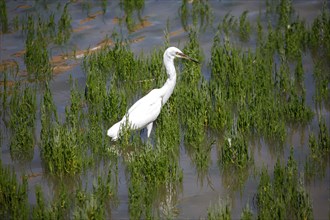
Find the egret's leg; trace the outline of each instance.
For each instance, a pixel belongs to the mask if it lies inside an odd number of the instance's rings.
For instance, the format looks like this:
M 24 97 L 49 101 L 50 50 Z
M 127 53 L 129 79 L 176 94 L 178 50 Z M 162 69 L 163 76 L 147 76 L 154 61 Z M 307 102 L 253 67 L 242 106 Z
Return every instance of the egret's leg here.
M 153 122 L 152 122 L 148 124 L 147 127 L 147 137 L 149 138 L 153 125 Z

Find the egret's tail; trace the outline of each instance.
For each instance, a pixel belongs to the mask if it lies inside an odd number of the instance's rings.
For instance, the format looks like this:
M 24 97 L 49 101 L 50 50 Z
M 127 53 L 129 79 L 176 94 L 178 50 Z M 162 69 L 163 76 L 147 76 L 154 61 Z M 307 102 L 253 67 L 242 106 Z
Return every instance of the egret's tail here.
M 120 130 L 121 129 L 121 125 L 122 121 L 120 121 L 115 124 L 109 129 L 108 128 L 107 135 L 112 138 L 113 141 L 116 141 L 118 139 Z

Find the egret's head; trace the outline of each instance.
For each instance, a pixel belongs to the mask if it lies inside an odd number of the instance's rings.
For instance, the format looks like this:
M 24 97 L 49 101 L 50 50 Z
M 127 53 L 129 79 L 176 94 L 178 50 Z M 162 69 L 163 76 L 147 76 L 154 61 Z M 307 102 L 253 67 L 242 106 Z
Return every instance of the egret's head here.
M 196 63 L 200 63 L 198 61 L 186 55 L 179 49 L 175 47 L 170 47 L 167 49 L 166 50 L 164 54 L 164 58 L 165 56 L 170 59 L 174 59 L 175 57 L 180 58 L 186 59 L 192 61 Z

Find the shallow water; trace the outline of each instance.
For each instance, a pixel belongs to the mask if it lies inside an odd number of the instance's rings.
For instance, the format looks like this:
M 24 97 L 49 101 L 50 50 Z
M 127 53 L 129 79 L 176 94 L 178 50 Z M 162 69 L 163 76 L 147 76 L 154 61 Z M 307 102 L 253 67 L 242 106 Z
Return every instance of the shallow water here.
M 91 3 L 89 12 L 83 9 L 83 1 L 78 0 L 70 5 L 69 10 L 72 17 L 72 27 L 74 31 L 68 44 L 61 46 L 52 45 L 50 51 L 52 56 L 95 47 L 115 30 L 132 41 L 130 49 L 137 54 L 144 53 L 146 54 L 164 45 L 164 31 L 169 22 L 169 31 L 172 35 L 170 39 L 171 45 L 182 48 L 188 39 L 187 34 L 183 29 L 178 12 L 182 1 L 162 1 L 152 0 L 146 1 L 141 16 L 151 23 L 133 32 L 128 31 L 125 25 L 121 26 L 115 21 L 116 17 L 122 17 L 124 13 L 120 7 L 119 1 L 110 1 L 107 6 L 105 15 L 97 13 L 102 10 L 99 2 Z M 224 200 L 229 197 L 231 202 L 233 219 L 239 218 L 243 208 L 249 202 L 251 209 L 255 210 L 254 197 L 258 184 L 258 180 L 250 169 L 247 180 L 241 190 L 234 189 L 230 182 L 235 174 L 225 175 L 221 174 L 217 162 L 218 158 L 215 146 L 211 152 L 211 164 L 207 173 L 202 175 L 197 172 L 185 148 L 181 145 L 180 154 L 180 165 L 183 171 L 182 189 L 171 193 L 177 198 L 175 202 L 178 213 L 177 219 L 195 219 L 207 216 L 207 209 L 211 203 L 216 203 L 219 199 Z M 200 33 L 199 42 L 204 54 L 203 72 L 207 79 L 209 72 L 208 65 L 210 59 L 215 27 L 228 12 L 237 17 L 241 15 L 244 10 L 249 10 L 248 18 L 254 25 L 260 12 L 265 14 L 265 4 L 260 1 L 210 1 L 214 17 L 213 22 L 213 28 L 207 28 L 205 32 Z M 43 174 L 43 169 L 40 158 L 39 148 L 35 147 L 33 160 L 27 163 L 13 162 L 10 155 L 9 146 L 9 131 L 1 124 L 3 131 L 2 154 L 1 152 L 2 163 L 14 167 L 18 177 L 24 173 L 37 175 L 29 179 L 29 202 L 35 205 L 35 185 L 41 185 L 46 197 L 50 198 L 54 195 L 57 182 Z M 65 114 L 65 106 L 69 103 L 70 93 L 69 74 L 78 81 L 79 87 L 84 88 L 86 81 L 86 76 L 82 68 L 81 59 L 72 62 L 76 64 L 68 71 L 64 71 L 54 75 L 50 85 L 60 118 Z M 318 130 L 317 118 L 315 116 L 313 120 L 308 126 L 295 129 L 290 129 L 281 157 L 286 161 L 289 155 L 290 145 L 295 147 L 294 156 L 302 173 L 304 169 L 304 163 L 309 152 L 308 145 L 308 136 L 309 132 Z M 317 179 L 305 186 L 312 199 L 314 219 L 327 219 L 330 211 L 329 197 L 330 167 L 328 163 L 324 179 Z M 0 34 L 1 62 L 7 60 L 15 60 L 20 67 L 21 80 L 25 80 L 23 58 L 12 56 L 25 48 L 25 39 L 19 30 L 8 34 Z M 118 206 L 111 209 L 112 219 L 129 218 L 128 207 L 128 190 L 124 165 L 119 162 Z M 269 172 L 272 172 L 277 159 L 276 153 L 270 151 L 264 140 L 260 139 L 255 142 L 251 142 L 256 170 L 260 170 L 264 166 L 268 167 Z M 329 109 L 315 110 L 313 98 L 314 93 L 313 70 L 313 65 L 308 53 L 303 58 L 305 74 L 306 99 L 307 103 L 315 111 L 321 111 L 327 124 L 330 125 L 330 114 Z M 294 1 L 293 5 L 296 12 L 309 23 L 319 14 L 322 7 L 322 1 L 309 1 Z M 43 8 L 42 3 L 38 4 L 33 1 L 7 1 L 8 19 L 12 20 L 16 15 L 20 16 Z M 84 176 L 87 185 L 91 186 L 93 177 L 98 175 L 92 170 Z M 255 40 L 253 36 L 248 44 L 242 44 L 242 47 L 255 47 Z M 49 9 L 57 7 L 57 3 L 46 3 Z M 40 120 L 37 124 L 36 133 L 39 134 L 41 127 Z M 96 16 L 90 20 L 86 20 L 87 14 Z M 41 114 L 37 112 L 37 120 Z M 39 135 L 35 136 L 39 142 Z M 40 100 L 41 94 L 36 99 Z M 97 170 L 98 174 L 103 170 Z

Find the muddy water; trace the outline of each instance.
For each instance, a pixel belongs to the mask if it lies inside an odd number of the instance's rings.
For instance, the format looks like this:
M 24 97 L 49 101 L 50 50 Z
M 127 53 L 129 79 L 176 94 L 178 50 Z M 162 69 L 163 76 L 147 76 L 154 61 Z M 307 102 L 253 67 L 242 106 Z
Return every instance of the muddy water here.
M 72 27 L 74 31 L 68 44 L 64 46 L 51 46 L 50 52 L 53 57 L 63 54 L 95 47 L 107 37 L 112 35 L 114 30 L 131 40 L 131 49 L 137 54 L 149 52 L 164 45 L 164 31 L 169 23 L 170 44 L 182 48 L 188 39 L 187 33 L 183 30 L 178 12 L 182 1 L 158 1 L 154 0 L 146 1 L 141 16 L 149 22 L 132 32 L 128 31 L 126 27 L 118 24 L 117 18 L 125 16 L 118 1 L 110 1 L 107 6 L 105 14 L 100 13 L 102 9 L 100 2 L 92 2 L 89 7 L 89 11 L 85 9 L 83 2 L 78 0 L 71 4 L 69 10 L 72 17 Z M 239 218 L 243 208 L 248 202 L 251 208 L 255 210 L 254 197 L 258 183 L 253 170 L 249 171 L 249 175 L 244 185 L 240 190 L 236 189 L 230 184 L 234 174 L 226 175 L 221 173 L 217 164 L 217 156 L 216 147 L 212 148 L 211 164 L 207 173 L 201 174 L 197 172 L 185 149 L 181 146 L 180 155 L 180 165 L 183 170 L 183 182 L 181 188 L 172 191 L 173 203 L 178 211 L 177 219 L 194 219 L 206 216 L 207 209 L 211 203 L 229 198 L 231 202 L 233 219 Z M 239 17 L 244 10 L 249 10 L 248 18 L 254 25 L 260 12 L 265 13 L 265 4 L 260 1 L 210 1 L 213 14 L 213 28 L 209 28 L 200 33 L 200 45 L 205 56 L 203 72 L 206 77 L 210 74 L 207 65 L 210 61 L 210 57 L 215 28 L 225 15 L 229 12 L 233 15 Z M 45 196 L 50 198 L 54 195 L 53 188 L 56 184 L 55 180 L 44 175 L 39 154 L 39 149 L 35 148 L 33 161 L 26 163 L 13 162 L 10 156 L 8 139 L 4 138 L 2 145 L 2 162 L 13 167 L 19 177 L 21 173 L 35 174 L 29 181 L 29 200 L 31 204 L 35 203 L 34 187 L 38 184 L 42 186 Z M 69 75 L 78 81 L 79 86 L 84 87 L 86 78 L 81 65 L 81 58 L 68 64 L 71 68 L 55 75 L 51 83 L 51 88 L 56 106 L 59 114 L 63 115 L 70 96 Z M 308 132 L 319 130 L 316 117 L 309 126 L 290 130 L 284 149 L 281 154 L 281 158 L 288 158 L 290 146 L 295 146 L 295 158 L 298 162 L 299 170 L 303 172 L 305 159 L 309 152 L 308 147 Z M 324 179 L 314 181 L 306 186 L 312 200 L 315 219 L 325 219 L 329 216 L 330 170 L 329 164 Z M 15 56 L 25 48 L 25 40 L 20 31 L 0 35 L 1 49 L 1 61 L 8 60 L 15 60 L 20 67 L 21 80 L 24 80 L 24 68 L 22 56 Z M 252 142 L 255 169 L 259 170 L 264 166 L 268 167 L 269 173 L 273 170 L 277 157 L 276 152 L 271 152 L 262 139 Z M 129 217 L 128 208 L 128 192 L 125 173 L 125 167 L 120 162 L 119 167 L 118 206 L 112 209 L 111 214 L 114 219 Z M 46 10 L 42 3 L 37 4 L 33 1 L 7 1 L 8 15 L 10 21 L 16 16 L 22 16 L 35 10 Z M 322 1 L 294 1 L 294 9 L 307 23 L 313 20 L 320 11 L 322 6 Z M 303 59 L 304 66 L 307 102 L 314 110 L 313 66 L 310 55 L 306 54 Z M 328 110 L 321 109 L 322 114 L 325 118 L 328 125 L 330 124 L 330 115 Z M 89 185 L 94 175 L 92 171 L 85 176 Z M 255 43 L 253 36 L 250 43 L 241 47 L 253 47 Z M 58 3 L 50 3 L 46 6 L 51 9 L 57 7 Z M 37 126 L 36 133 L 40 132 L 40 122 Z M 6 136 L 8 131 L 4 130 Z

